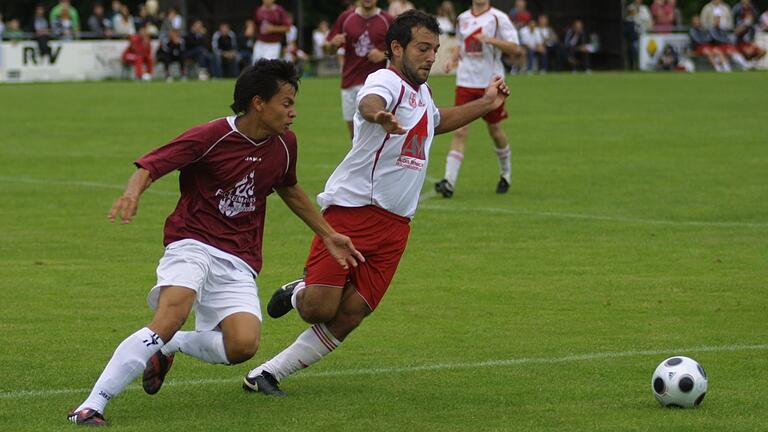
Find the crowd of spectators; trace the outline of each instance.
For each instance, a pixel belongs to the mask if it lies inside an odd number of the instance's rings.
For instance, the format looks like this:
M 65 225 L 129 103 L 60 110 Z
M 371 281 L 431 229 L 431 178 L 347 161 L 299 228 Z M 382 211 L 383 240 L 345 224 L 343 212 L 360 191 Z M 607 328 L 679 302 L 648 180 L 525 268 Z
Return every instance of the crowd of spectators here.
M 200 19 L 188 22 L 174 7 L 161 11 L 158 0 L 148 0 L 134 10 L 118 0 L 105 3 L 95 2 L 87 15 L 81 13 L 67 0 L 59 0 L 49 11 L 42 5 L 35 6 L 34 15 L 23 23 L 14 16 L 5 21 L 0 14 L 0 38 L 6 40 L 33 39 L 37 41 L 41 56 L 50 55 L 49 40 L 59 40 L 120 38 L 129 40 L 123 58 L 127 66 L 135 70 L 134 77 L 148 79 L 155 63 L 162 64 L 166 79 L 172 79 L 171 70 L 175 68 L 175 75 L 184 79 L 191 73 L 202 79 L 213 77 L 235 77 L 243 67 L 251 63 L 265 25 L 270 29 L 282 29 L 269 36 L 281 40 L 281 57 L 300 63 L 330 59 L 324 48 L 329 28 L 328 20 L 321 20 L 312 33 L 312 50 L 308 54 L 298 48 L 298 31 L 289 14 L 284 27 L 261 23 L 259 27 L 252 18 L 237 26 L 223 21 L 212 34 Z M 745 70 L 751 68 L 766 53 L 754 43 L 757 30 L 768 31 L 768 10 L 760 14 L 750 0 L 739 0 L 732 6 L 722 0 L 711 0 L 686 27 L 676 0 L 630 0 L 626 10 L 624 28 L 629 66 L 632 70 L 637 68 L 640 35 L 647 32 L 689 31 L 691 41 L 691 50 L 683 53 L 670 46 L 660 47 L 662 54 L 658 64 L 661 69 L 679 69 L 684 57 L 705 57 L 716 71 L 731 71 L 731 60 Z M 532 14 L 524 0 L 516 0 L 512 9 L 508 13 L 519 34 L 521 48 L 519 55 L 507 57 L 506 62 L 512 72 L 545 73 L 550 70 L 590 71 L 592 54 L 599 50 L 599 40 L 596 34 L 586 32 L 582 19 L 577 19 L 558 31 L 552 27 L 547 13 Z M 442 1 L 435 12 L 441 28 L 446 35 L 454 35 L 457 11 L 451 1 Z M 415 6 L 408 0 L 389 0 L 387 10 L 393 17 Z M 148 41 L 155 49 L 147 56 L 141 42 Z
M 663 70 L 675 70 L 692 69 L 687 63 L 690 59 L 705 58 L 716 71 L 729 73 L 732 69 L 731 60 L 740 66 L 740 70 L 750 70 L 766 53 L 754 43 L 757 30 L 768 31 L 768 9 L 760 15 L 751 0 L 738 0 L 732 5 L 723 0 L 712 0 L 703 7 L 699 14 L 692 16 L 688 27 L 685 26 L 682 14 L 677 6 L 676 0 L 653 0 L 650 7 L 642 0 L 634 0 L 627 8 L 625 16 L 625 36 L 630 69 L 636 69 L 639 50 L 639 39 L 643 33 L 654 32 L 687 31 L 690 38 L 690 50 L 678 53 L 674 46 L 668 45 L 661 47 L 662 54 L 659 60 L 658 67 Z

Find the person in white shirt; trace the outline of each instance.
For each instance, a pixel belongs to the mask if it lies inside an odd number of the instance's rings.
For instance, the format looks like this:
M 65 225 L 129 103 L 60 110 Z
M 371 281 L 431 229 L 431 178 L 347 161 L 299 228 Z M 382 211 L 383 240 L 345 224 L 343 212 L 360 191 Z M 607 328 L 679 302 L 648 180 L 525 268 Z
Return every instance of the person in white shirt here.
M 544 40 L 542 32 L 537 25 L 537 21 L 532 19 L 520 31 L 519 36 L 521 44 L 526 49 L 527 67 L 527 72 L 532 74 L 535 65 L 539 71 L 546 70 L 546 50 L 544 46 Z
M 426 83 L 438 49 L 440 29 L 435 17 L 418 10 L 411 10 L 400 15 L 389 28 L 386 36 L 387 54 L 392 66 L 370 74 L 357 96 L 357 108 L 354 118 L 354 136 L 352 148 L 330 177 L 318 199 L 327 222 L 335 229 L 349 236 L 366 259 L 348 271 L 328 260 L 330 256 L 317 236 L 312 244 L 304 278 L 285 285 L 274 293 L 267 307 L 269 315 L 276 319 L 295 308 L 303 320 L 313 325 L 302 333 L 295 342 L 271 359 L 250 371 L 244 378 L 243 389 L 275 396 L 286 396 L 278 386 L 279 381 L 300 369 L 310 366 L 329 354 L 376 308 L 389 286 L 407 242 L 410 220 L 414 215 L 426 175 L 429 151 L 434 135 L 455 130 L 501 106 L 509 92 L 501 76 L 492 77 L 481 98 L 460 107 L 436 108 L 430 88 Z
M 483 97 L 485 86 L 494 75 L 504 76 L 504 67 L 501 59 L 503 55 L 517 55 L 519 51 L 518 33 L 507 15 L 499 10 L 492 7 L 489 0 L 473 0 L 471 8 L 459 15 L 456 33 L 459 45 L 454 51 L 451 59 L 446 63 L 445 71 L 449 72 L 457 67 L 455 103 L 460 105 Z M 486 121 L 489 133 L 494 143 L 499 164 L 500 178 L 497 184 L 496 193 L 504 193 L 508 191 L 511 180 L 511 172 L 510 149 L 506 135 L 500 122 L 508 117 L 503 104 L 482 118 Z M 445 198 L 449 198 L 453 195 L 460 168 L 464 157 L 464 149 L 468 132 L 468 125 L 455 131 L 447 158 L 444 178 L 435 185 L 435 190 Z
M 326 41 L 326 37 L 330 30 L 328 21 L 322 20 L 312 34 L 313 44 L 313 57 L 317 59 L 326 57 L 324 50 L 324 46 Z

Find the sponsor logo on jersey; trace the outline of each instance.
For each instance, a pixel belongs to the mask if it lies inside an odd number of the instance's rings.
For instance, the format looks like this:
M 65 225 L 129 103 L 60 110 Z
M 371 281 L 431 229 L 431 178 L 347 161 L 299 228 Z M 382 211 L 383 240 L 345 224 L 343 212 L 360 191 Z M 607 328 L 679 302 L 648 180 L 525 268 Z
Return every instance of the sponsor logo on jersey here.
M 464 43 L 465 53 L 472 55 L 481 55 L 483 52 L 483 44 L 477 38 L 482 32 L 482 27 L 479 27 L 474 31 L 465 39 Z
M 374 47 L 367 29 L 363 34 L 359 37 L 354 46 L 356 55 L 360 57 L 365 57 Z
M 427 110 L 425 110 L 421 118 L 417 124 L 409 130 L 401 150 L 401 154 L 396 161 L 396 165 L 408 169 L 420 171 L 424 168 L 426 160 L 425 146 L 428 138 L 428 129 Z
M 225 216 L 232 217 L 245 212 L 253 212 L 256 208 L 255 203 L 256 199 L 254 195 L 254 181 L 255 171 L 253 171 L 241 180 L 231 189 L 227 191 L 217 190 L 215 196 L 221 196 L 218 207 L 220 212 Z

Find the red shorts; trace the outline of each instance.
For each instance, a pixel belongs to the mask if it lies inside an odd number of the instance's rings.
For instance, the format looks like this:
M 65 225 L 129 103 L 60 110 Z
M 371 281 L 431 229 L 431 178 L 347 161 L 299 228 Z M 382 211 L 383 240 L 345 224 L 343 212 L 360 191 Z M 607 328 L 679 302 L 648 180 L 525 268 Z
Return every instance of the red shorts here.
M 401 257 L 405 249 L 410 229 L 409 219 L 392 213 L 375 206 L 358 207 L 354 208 L 331 206 L 323 214 L 326 221 L 338 232 L 350 237 L 356 249 L 364 255 L 366 261 L 346 270 L 330 255 L 320 238 L 316 235 L 313 240 L 306 263 L 307 272 L 304 278 L 306 285 L 319 285 L 343 287 L 350 281 L 372 310 L 376 308 L 386 292 L 394 275 Z
M 486 89 L 481 89 L 461 87 L 456 87 L 455 98 L 455 105 L 459 106 L 480 98 L 484 95 Z M 505 110 L 504 102 L 501 106 L 482 117 L 488 124 L 496 124 L 509 116 Z
M 701 44 L 696 47 L 695 52 L 700 55 L 709 55 L 713 50 L 713 46 L 709 44 Z

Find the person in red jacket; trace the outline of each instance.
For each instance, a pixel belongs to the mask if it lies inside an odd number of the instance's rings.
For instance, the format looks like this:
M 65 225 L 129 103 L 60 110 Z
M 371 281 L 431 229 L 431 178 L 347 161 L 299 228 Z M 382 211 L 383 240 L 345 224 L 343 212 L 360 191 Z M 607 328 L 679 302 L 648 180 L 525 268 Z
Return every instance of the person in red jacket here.
M 129 36 L 129 45 L 123 53 L 122 58 L 123 64 L 133 65 L 136 79 L 142 79 L 146 81 L 150 80 L 152 76 L 153 66 L 151 42 L 151 38 L 149 33 L 145 27 L 142 27 L 137 34 Z

